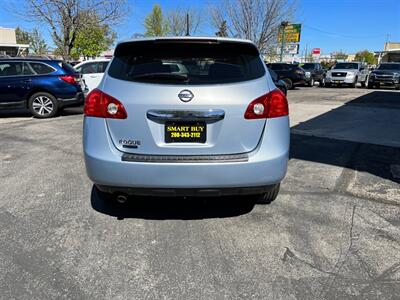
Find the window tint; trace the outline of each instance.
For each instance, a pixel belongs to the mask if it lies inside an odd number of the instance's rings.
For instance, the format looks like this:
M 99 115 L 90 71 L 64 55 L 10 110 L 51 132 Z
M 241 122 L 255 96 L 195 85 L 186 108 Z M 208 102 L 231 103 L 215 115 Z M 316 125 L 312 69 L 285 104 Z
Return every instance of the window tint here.
M 400 64 L 395 64 L 385 63 L 387 64 L 383 64 L 379 65 L 377 69 L 382 70 L 400 70 Z
M 100 65 L 99 73 L 104 73 L 109 63 L 108 61 L 106 62 L 101 62 Z
M 70 64 L 63 62 L 59 62 L 58 66 L 59 65 L 65 72 L 71 74 L 71 73 L 73 74 L 77 72 Z
M 34 75 L 36 74 L 29 64 L 26 62 L 24 62 L 23 65 L 23 75 Z
M 359 67 L 360 66 L 356 63 L 338 63 L 332 68 L 335 69 L 358 69 Z
M 52 67 L 51 67 L 45 64 L 36 62 L 29 62 L 29 64 L 31 68 L 36 74 L 41 75 L 45 74 L 49 74 L 55 71 L 54 70 Z
M 270 68 L 273 70 L 284 70 L 284 65 L 282 64 L 270 64 L 269 67 Z
M 306 70 L 311 70 L 315 68 L 316 66 L 315 64 L 311 63 L 305 63 L 306 64 L 302 65 L 302 68 Z
M 278 81 L 278 76 L 276 72 L 271 69 L 269 69 L 269 72 L 273 81 L 275 82 Z
M 156 40 L 121 44 L 115 51 L 114 58 L 109 69 L 109 75 L 115 78 L 130 81 L 176 84 L 205 84 L 238 82 L 260 78 L 265 74 L 265 68 L 259 56 L 258 50 L 251 44 L 241 43 L 198 41 Z
M 4 63 L 0 63 L 0 76 L 12 76 L 23 75 L 23 63 L 21 62 L 2 62 Z
M 80 67 L 80 73 L 85 74 L 102 73 L 99 71 L 100 63 L 95 63 L 95 62 L 93 63 L 89 63 L 85 64 Z

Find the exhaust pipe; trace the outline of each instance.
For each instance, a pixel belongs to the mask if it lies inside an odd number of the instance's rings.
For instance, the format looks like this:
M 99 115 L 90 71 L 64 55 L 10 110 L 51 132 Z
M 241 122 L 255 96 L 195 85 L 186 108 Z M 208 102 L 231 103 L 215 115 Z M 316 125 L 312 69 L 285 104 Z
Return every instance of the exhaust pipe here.
M 116 199 L 117 199 L 118 203 L 121 203 L 122 204 L 126 202 L 127 200 L 127 196 L 123 195 L 124 194 L 119 194 Z

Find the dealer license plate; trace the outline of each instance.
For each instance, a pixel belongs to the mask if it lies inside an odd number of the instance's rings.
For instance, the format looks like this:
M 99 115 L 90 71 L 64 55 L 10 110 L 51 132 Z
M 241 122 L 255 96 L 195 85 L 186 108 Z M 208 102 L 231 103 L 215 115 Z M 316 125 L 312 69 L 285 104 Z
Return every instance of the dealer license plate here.
M 205 122 L 165 122 L 165 143 L 206 143 L 206 133 L 207 127 Z

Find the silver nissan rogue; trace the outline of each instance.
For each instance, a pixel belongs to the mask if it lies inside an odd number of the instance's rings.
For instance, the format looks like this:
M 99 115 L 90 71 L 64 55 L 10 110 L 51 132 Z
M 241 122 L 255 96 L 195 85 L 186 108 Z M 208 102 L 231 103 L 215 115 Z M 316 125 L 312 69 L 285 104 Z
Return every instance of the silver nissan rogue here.
M 92 91 L 86 98 L 83 136 L 84 154 L 87 172 L 98 192 L 104 195 L 114 194 L 117 199 L 124 201 L 129 195 L 190 196 L 257 195 L 257 203 L 268 203 L 275 199 L 279 191 L 280 182 L 286 174 L 290 139 L 287 98 L 274 84 L 256 46 L 250 41 L 237 39 L 180 37 L 176 38 L 153 38 L 126 41 L 118 44 L 114 56 L 98 88 Z

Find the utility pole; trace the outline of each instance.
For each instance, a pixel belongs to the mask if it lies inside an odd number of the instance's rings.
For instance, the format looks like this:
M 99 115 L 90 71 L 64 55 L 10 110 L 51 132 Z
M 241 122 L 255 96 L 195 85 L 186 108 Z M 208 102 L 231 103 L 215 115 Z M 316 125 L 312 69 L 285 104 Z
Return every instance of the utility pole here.
M 307 54 L 308 50 L 308 44 L 306 44 L 306 54 L 304 56 L 304 61 L 307 62 L 307 58 L 308 52 Z
M 289 23 L 288 21 L 284 21 L 282 22 L 281 23 L 281 28 L 282 36 L 281 45 L 280 62 L 284 61 L 283 60 L 283 53 L 285 45 L 285 31 L 286 25 L 287 27 Z
M 187 13 L 186 16 L 186 36 L 190 36 L 189 20 L 189 13 Z

